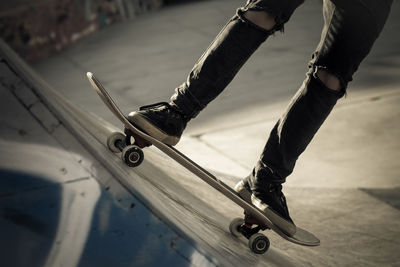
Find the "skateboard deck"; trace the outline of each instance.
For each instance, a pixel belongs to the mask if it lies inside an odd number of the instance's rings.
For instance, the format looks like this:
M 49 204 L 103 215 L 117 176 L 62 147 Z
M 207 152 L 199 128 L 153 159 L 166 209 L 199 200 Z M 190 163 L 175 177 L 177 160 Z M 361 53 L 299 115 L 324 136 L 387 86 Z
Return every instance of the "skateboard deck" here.
M 267 238 L 258 232 L 261 230 L 270 229 L 286 240 L 296 244 L 307 246 L 319 246 L 320 240 L 311 233 L 298 227 L 295 234 L 291 236 L 288 235 L 275 225 L 257 208 L 240 197 L 237 192 L 206 170 L 197 164 L 173 147 L 165 144 L 150 136 L 140 130 L 130 123 L 97 78 L 92 73 L 88 72 L 87 76 L 91 84 L 99 96 L 115 116 L 123 123 L 124 127 L 134 134 L 134 138 L 140 138 L 153 145 L 194 174 L 224 195 L 245 210 L 246 219 L 234 219 L 229 227 L 232 234 L 236 236 L 242 235 L 249 239 L 249 246 L 252 251 L 260 254 L 265 252 L 269 246 L 269 242 Z M 109 148 L 115 152 L 122 151 L 126 163 L 131 166 L 137 166 L 143 161 L 143 152 L 138 146 L 122 144 L 122 137 L 125 136 L 121 134 L 119 139 L 117 133 L 116 138 L 112 138 L 107 141 Z M 258 223 L 248 223 L 247 218 L 251 218 L 251 221 L 255 221 Z M 134 153 L 126 153 L 128 150 Z M 257 226 L 252 228 L 253 224 Z

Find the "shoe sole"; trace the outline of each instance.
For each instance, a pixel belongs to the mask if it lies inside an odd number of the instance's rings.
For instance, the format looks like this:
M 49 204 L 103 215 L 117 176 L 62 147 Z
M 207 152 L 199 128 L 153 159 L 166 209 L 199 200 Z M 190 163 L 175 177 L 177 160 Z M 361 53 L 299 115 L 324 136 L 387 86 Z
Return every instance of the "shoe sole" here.
M 155 126 L 151 123 L 143 116 L 137 112 L 133 112 L 133 114 L 128 116 L 128 120 L 133 124 L 139 128 L 147 134 L 161 142 L 165 144 L 173 146 L 177 144 L 179 142 L 180 138 L 173 136 L 171 136 L 167 134 L 160 129 Z

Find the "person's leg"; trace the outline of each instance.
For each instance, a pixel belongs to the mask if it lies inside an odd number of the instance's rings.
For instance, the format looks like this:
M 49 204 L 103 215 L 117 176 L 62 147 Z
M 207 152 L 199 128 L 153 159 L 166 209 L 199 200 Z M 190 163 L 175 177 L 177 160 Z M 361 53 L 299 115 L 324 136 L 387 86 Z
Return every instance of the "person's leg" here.
M 306 148 L 336 103 L 345 93 L 347 86 L 362 60 L 366 57 L 383 27 L 390 9 L 391 1 L 351 1 L 326 1 L 324 3 L 324 15 L 325 23 L 320 42 L 311 62 L 310 69 L 306 79 L 291 102 L 283 116 L 280 118 L 271 132 L 268 140 L 259 160 L 250 176 L 245 179 L 252 192 L 253 203 L 257 203 L 260 208 L 266 209 L 270 207 L 281 216 L 291 222 L 285 199 L 281 191 L 281 185 L 292 172 L 297 159 Z M 282 227 L 288 227 L 288 232 L 294 230 L 290 223 L 283 222 Z
M 186 82 L 176 89 L 176 93 L 172 96 L 171 101 L 185 113 L 190 117 L 195 117 L 205 106 L 219 95 L 231 81 L 242 66 L 253 53 L 266 39 L 270 34 L 278 30 L 282 30 L 284 23 L 288 21 L 292 13 L 304 0 L 289 1 L 291 0 L 254 0 L 249 2 L 243 7 L 238 9 L 237 14 L 229 21 L 195 65 L 189 75 Z
M 289 1 L 273 0 L 249 1 L 244 7 L 238 9 L 237 13 L 225 26 L 195 65 L 184 83 L 176 89 L 170 103 L 160 103 L 143 108 L 139 111 L 131 113 L 128 117 L 130 121 L 154 137 L 167 144 L 174 145 L 178 142 L 188 120 L 193 118 L 223 91 L 246 61 L 261 44 L 275 31 L 283 29 L 283 24 L 289 19 L 295 8 L 301 4 L 304 0 Z

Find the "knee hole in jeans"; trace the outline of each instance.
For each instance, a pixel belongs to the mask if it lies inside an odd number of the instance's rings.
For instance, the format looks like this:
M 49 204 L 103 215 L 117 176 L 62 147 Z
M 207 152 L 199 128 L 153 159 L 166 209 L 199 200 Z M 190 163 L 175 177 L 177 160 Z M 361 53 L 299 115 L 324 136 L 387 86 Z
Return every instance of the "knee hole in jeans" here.
M 328 88 L 335 91 L 339 91 L 343 90 L 343 87 L 339 78 L 334 74 L 333 74 L 327 70 L 326 69 L 318 68 L 316 72 L 315 73 L 315 77 L 321 82 Z
M 276 23 L 275 18 L 270 15 L 265 11 L 257 11 L 249 10 L 244 13 L 245 18 L 256 25 L 266 30 L 271 30 L 275 27 Z

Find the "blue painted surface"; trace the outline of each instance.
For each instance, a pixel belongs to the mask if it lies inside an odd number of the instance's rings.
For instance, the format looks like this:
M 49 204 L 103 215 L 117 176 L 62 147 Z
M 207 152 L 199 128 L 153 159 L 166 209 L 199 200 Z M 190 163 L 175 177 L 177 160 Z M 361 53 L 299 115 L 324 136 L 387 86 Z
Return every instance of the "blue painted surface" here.
M 138 202 L 131 203 L 135 206 L 128 211 L 115 204 L 112 199 L 103 192 L 96 207 L 94 221 L 79 266 L 116 266 L 186 266 L 190 265 L 183 255 L 189 257 L 193 249 L 187 242 L 181 239 L 162 222 L 151 214 L 145 207 Z M 108 228 L 104 231 L 99 223 L 106 218 L 108 222 Z
M 1 182 L 0 191 L 0 197 L 16 194 L 16 193 L 20 192 L 48 187 L 52 185 L 57 185 L 54 183 L 52 183 L 44 179 L 39 178 L 25 173 L 8 170 L 0 170 L 0 179 L 1 177 L 0 184 Z
M 51 248 L 56 232 L 56 227 L 59 223 L 60 200 L 61 186 L 38 177 L 24 173 L 6 170 L 0 170 L 0 188 L 2 188 L 2 192 L 9 192 L 6 196 L 3 195 L 0 199 L 0 266 L 29 266 L 44 266 L 48 252 Z
M 130 195 L 124 196 L 116 200 L 106 191 L 102 189 L 94 208 L 90 223 L 89 233 L 85 236 L 77 236 L 84 239 L 84 244 L 79 261 L 78 266 L 191 266 L 191 256 L 195 250 L 192 245 L 180 237 L 139 202 Z M 68 205 L 77 207 L 86 206 L 84 202 L 90 200 L 90 190 L 83 192 L 78 190 L 83 183 L 96 183 L 91 179 L 78 179 L 74 182 L 59 184 L 49 182 L 44 178 L 20 172 L 5 170 L 0 170 L 0 187 L 9 193 L 0 197 L 0 266 L 44 266 L 53 247 L 61 244 L 64 240 L 56 240 L 58 226 L 64 220 L 69 218 L 61 218 L 62 199 L 70 195 Z M 74 228 L 67 227 L 70 235 L 74 235 Z M 77 216 L 77 221 L 82 217 Z M 88 222 L 82 222 L 83 226 Z

